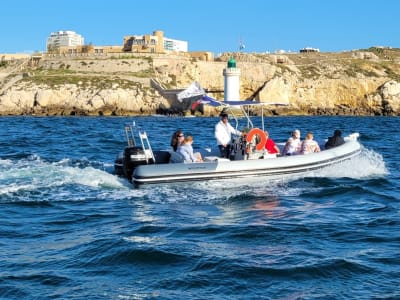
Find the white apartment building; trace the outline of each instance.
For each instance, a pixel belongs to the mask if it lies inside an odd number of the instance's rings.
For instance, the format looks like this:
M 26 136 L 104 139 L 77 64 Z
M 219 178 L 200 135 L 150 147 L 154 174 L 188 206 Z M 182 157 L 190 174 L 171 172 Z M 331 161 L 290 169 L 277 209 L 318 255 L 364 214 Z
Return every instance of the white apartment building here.
M 168 51 L 183 52 L 188 52 L 188 42 L 186 41 L 176 40 L 165 37 L 164 37 L 163 41 L 163 45 L 164 49 Z
M 59 31 L 55 32 L 52 32 L 50 36 L 47 40 L 47 49 L 52 48 L 58 48 L 64 46 L 80 46 L 84 45 L 84 39 L 81 35 L 76 33 L 73 31 Z

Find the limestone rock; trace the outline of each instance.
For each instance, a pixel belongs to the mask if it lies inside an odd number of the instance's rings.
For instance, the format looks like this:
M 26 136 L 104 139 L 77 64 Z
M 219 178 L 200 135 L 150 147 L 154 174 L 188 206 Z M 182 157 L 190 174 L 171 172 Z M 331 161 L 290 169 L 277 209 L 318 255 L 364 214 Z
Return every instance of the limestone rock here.
M 275 102 L 286 104 L 285 109 L 275 109 L 275 113 L 334 114 L 369 114 L 400 115 L 400 63 L 400 54 L 379 49 L 374 52 L 370 51 L 358 51 L 338 53 L 275 54 L 245 53 L 224 53 L 212 62 L 193 60 L 187 56 L 171 55 L 137 56 L 117 58 L 111 57 L 60 57 L 48 57 L 39 65 L 37 70 L 23 70 L 24 74 L 29 71 L 29 76 L 13 74 L 14 81 L 5 79 L 0 85 L 0 114 L 122 114 L 182 113 L 190 109 L 190 105 L 179 103 L 172 91 L 170 96 L 165 98 L 149 83 L 152 77 L 167 90 L 184 89 L 195 80 L 211 92 L 210 96 L 223 100 L 224 79 L 222 73 L 228 61 L 233 55 L 241 71 L 240 84 L 240 95 L 242 99 L 254 98 L 264 102 Z M 215 115 L 216 111 L 206 110 L 206 113 Z M 8 71 L 0 69 L 0 73 Z
M 400 110 L 400 83 L 397 82 L 393 80 L 392 80 L 385 83 L 381 86 L 378 88 L 378 92 L 382 99 L 382 105 L 384 109 L 387 114 L 397 114 Z
M 353 53 L 353 57 L 360 59 L 377 60 L 380 58 L 372 52 L 368 52 L 358 51 Z

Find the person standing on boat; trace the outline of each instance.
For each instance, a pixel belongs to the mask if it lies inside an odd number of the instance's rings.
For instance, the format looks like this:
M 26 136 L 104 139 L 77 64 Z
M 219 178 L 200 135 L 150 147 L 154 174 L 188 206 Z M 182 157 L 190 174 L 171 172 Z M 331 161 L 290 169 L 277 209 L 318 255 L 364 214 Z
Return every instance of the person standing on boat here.
M 282 152 L 282 155 L 295 155 L 300 154 L 301 148 L 300 131 L 297 129 L 293 131 L 291 136 L 287 141 Z
M 217 141 L 218 147 L 220 151 L 220 156 L 224 158 L 229 158 L 230 154 L 231 146 L 231 135 L 234 134 L 239 136 L 242 135 L 242 132 L 237 130 L 231 126 L 228 120 L 228 116 L 225 112 L 220 114 L 221 119 L 215 126 L 215 137 Z

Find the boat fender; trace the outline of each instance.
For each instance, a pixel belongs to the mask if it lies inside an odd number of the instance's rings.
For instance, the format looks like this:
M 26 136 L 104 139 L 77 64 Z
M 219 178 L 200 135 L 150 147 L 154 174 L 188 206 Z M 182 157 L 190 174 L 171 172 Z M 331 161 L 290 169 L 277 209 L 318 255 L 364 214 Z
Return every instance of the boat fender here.
M 246 137 L 246 141 L 249 143 L 250 143 L 255 135 L 258 135 L 260 139 L 256 146 L 256 150 L 260 150 L 264 149 L 267 139 L 266 135 L 264 131 L 258 128 L 252 128 L 248 133 Z

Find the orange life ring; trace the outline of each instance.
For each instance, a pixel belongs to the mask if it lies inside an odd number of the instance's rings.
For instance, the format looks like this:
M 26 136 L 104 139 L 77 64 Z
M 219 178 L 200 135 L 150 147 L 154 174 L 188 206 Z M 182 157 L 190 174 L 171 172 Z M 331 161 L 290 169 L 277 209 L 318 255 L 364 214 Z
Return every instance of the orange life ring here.
M 250 130 L 246 136 L 246 140 L 249 144 L 251 142 L 254 136 L 254 135 L 258 135 L 260 137 L 260 141 L 256 146 L 256 150 L 261 150 L 264 148 L 267 141 L 267 137 L 264 131 L 258 128 L 254 128 Z

